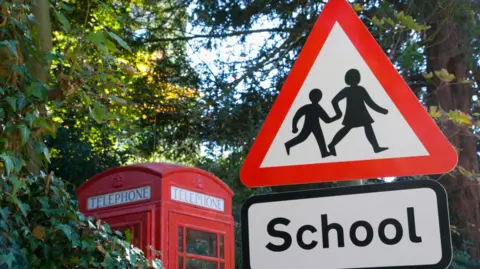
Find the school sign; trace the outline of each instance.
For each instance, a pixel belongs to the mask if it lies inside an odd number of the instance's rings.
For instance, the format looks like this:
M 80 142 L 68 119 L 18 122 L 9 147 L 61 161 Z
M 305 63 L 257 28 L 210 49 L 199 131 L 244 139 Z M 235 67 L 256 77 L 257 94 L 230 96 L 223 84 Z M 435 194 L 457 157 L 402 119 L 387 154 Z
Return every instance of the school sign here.
M 248 187 L 276 186 L 347 180 L 447 173 L 455 167 L 458 160 L 457 153 L 429 115 L 346 0 L 330 0 L 324 7 L 247 156 L 240 171 L 240 180 Z M 446 190 L 437 182 L 426 180 L 394 183 L 255 196 L 249 199 L 242 208 L 242 234 L 244 269 L 260 269 L 295 268 L 299 269 L 398 268 L 446 269 L 451 262 L 452 252 Z

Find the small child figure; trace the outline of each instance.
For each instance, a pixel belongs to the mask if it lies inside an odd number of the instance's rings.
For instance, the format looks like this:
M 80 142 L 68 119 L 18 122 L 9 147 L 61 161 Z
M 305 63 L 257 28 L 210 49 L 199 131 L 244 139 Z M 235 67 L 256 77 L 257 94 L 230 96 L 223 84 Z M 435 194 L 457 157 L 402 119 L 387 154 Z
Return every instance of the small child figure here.
M 303 106 L 297 111 L 293 119 L 293 126 L 292 130 L 294 134 L 298 132 L 297 123 L 305 115 L 304 123 L 301 131 L 296 137 L 285 143 L 287 154 L 290 155 L 290 149 L 295 146 L 303 142 L 312 134 L 314 135 L 320 150 L 322 158 L 332 155 L 327 148 L 325 140 L 320 123 L 319 118 L 326 123 L 330 123 L 340 118 L 337 116 L 330 118 L 323 108 L 321 107 L 319 103 L 323 95 L 321 89 L 314 89 L 310 91 L 309 96 L 311 103 Z

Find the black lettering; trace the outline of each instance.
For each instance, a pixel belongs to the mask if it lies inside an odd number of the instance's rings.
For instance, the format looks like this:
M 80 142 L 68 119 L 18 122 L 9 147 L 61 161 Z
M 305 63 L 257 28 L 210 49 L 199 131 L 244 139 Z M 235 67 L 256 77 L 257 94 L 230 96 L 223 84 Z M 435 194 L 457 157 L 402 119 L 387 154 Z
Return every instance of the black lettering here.
M 328 224 L 327 215 L 325 214 L 321 216 L 322 227 L 323 247 L 325 248 L 329 248 L 329 231 L 333 229 L 336 230 L 338 238 L 338 246 L 340 247 L 344 247 L 344 234 L 343 229 L 341 225 L 337 223 Z
M 115 196 L 115 204 L 118 204 L 120 199 L 121 199 L 121 194 L 120 193 L 116 193 Z
M 110 194 L 108 198 L 108 202 L 110 206 L 111 205 L 113 204 L 113 194 Z
M 307 244 L 303 241 L 303 235 L 305 231 L 309 231 L 312 233 L 318 232 L 316 231 L 318 230 L 314 227 L 310 225 L 305 225 L 301 227 L 300 227 L 297 233 L 297 242 L 299 246 L 303 249 L 308 250 L 315 248 L 317 246 L 318 242 L 314 240 L 311 241 L 311 243 Z
M 269 242 L 266 246 L 266 248 L 272 251 L 277 252 L 281 252 L 286 250 L 290 247 L 292 243 L 292 239 L 290 235 L 286 232 L 275 230 L 275 225 L 280 224 L 287 226 L 290 222 L 291 221 L 285 218 L 276 218 L 272 220 L 271 220 L 267 226 L 267 231 L 270 236 L 282 238 L 285 242 L 281 245 L 275 245 Z
M 412 207 L 408 207 L 410 208 L 407 208 L 408 221 L 409 231 L 409 237 L 412 243 L 418 243 L 422 242 L 422 238 L 416 234 L 416 226 L 415 219 L 414 208 Z
M 142 194 L 141 190 L 138 189 L 135 191 L 137 196 L 138 196 L 139 200 L 140 199 L 144 198 L 142 196 Z
M 378 229 L 379 235 L 380 238 L 382 242 L 388 245 L 394 245 L 396 244 L 402 239 L 403 235 L 403 229 L 399 221 L 395 219 L 389 218 L 391 219 L 386 219 L 381 222 Z M 395 228 L 396 232 L 395 237 L 391 239 L 387 238 L 385 234 L 385 230 L 387 225 L 393 225 Z
M 97 196 L 97 207 L 101 207 L 100 202 L 102 201 L 101 197 L 102 198 L 100 195 L 98 198 Z
M 131 191 L 128 193 L 128 197 L 129 201 L 133 201 L 135 198 L 135 192 Z M 133 198 L 132 195 L 131 194 L 133 194 Z
M 127 192 L 123 192 L 122 195 L 122 200 L 121 198 L 122 203 L 126 202 L 127 201 L 128 193 Z
M 353 244 L 360 247 L 364 247 L 369 245 L 372 241 L 373 240 L 374 232 L 372 227 L 368 222 L 364 221 L 358 221 L 354 223 L 353 223 L 350 229 L 350 238 Z M 358 239 L 356 232 L 359 227 L 363 227 L 366 231 L 366 236 L 364 240 L 362 241 Z

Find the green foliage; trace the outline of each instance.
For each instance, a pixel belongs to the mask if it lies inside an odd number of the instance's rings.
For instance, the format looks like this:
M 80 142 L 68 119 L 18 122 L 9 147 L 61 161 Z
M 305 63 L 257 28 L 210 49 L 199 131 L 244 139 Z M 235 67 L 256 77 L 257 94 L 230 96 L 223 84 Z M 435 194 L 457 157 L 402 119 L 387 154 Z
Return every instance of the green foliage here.
M 108 225 L 92 218 L 85 218 L 78 210 L 76 200 L 65 191 L 66 187 L 62 181 L 50 176 L 20 178 L 16 176 L 3 177 L 2 182 L 0 186 L 4 195 L 0 196 L 0 246 L 0 266 L 5 265 L 9 268 L 162 268 L 162 263 L 158 260 L 154 260 L 151 264 L 146 260 L 142 251 L 131 245 L 120 232 L 113 232 Z
M 50 11 L 57 21 L 53 25 L 57 39 L 65 40 L 64 46 L 52 53 L 39 48 L 48 49 L 49 29 L 35 22 L 50 16 L 42 11 L 49 10 L 45 5 L 50 1 L 38 1 L 35 6 L 2 1 L 2 20 L 6 19 L 6 25 L 2 26 L 0 33 L 0 103 L 1 110 L 0 130 L 0 215 L 0 267 L 5 268 L 163 268 L 160 260 L 148 261 L 144 253 L 131 245 L 121 233 L 113 231 L 99 220 L 87 219 L 79 212 L 75 198 L 70 195 L 64 182 L 53 176 L 53 172 L 45 176 L 50 161 L 50 151 L 45 142 L 47 136 L 54 138 L 60 125 L 64 122 L 61 117 L 67 114 L 65 107 L 81 110 L 90 110 L 92 118 L 100 124 L 114 119 L 114 114 L 106 107 L 110 99 L 98 94 L 103 90 L 108 90 L 112 82 L 120 86 L 119 78 L 112 75 L 113 69 L 105 66 L 105 59 L 112 56 L 111 51 L 119 52 L 113 41 L 128 50 L 128 45 L 119 37 L 109 30 L 96 30 L 86 29 L 80 24 L 72 23 L 65 13 L 75 10 L 63 2 L 51 2 Z M 76 35 L 86 37 L 94 35 L 91 43 L 70 39 Z M 92 100 L 83 106 L 78 106 L 77 100 Z M 31 13 L 35 8 L 38 12 L 38 18 Z M 96 68 L 99 72 L 91 72 L 89 68 Z M 61 98 L 52 98 L 52 94 Z M 90 11 L 87 7 L 87 18 Z

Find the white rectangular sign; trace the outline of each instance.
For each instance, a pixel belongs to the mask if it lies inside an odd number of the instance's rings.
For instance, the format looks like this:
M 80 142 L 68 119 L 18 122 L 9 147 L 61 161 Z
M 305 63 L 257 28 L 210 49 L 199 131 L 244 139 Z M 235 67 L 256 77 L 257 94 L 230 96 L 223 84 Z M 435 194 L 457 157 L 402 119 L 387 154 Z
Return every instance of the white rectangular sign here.
M 252 197 L 244 205 L 242 211 L 242 227 L 244 269 L 272 269 L 285 268 L 308 269 L 387 268 L 425 268 L 446 269 L 450 263 L 452 255 L 447 199 L 445 190 L 439 183 L 429 180 L 417 180 L 404 182 L 380 184 L 264 195 Z
M 93 197 L 89 197 L 87 203 L 87 209 L 89 210 L 117 205 L 133 202 L 147 200 L 151 198 L 151 186 L 146 186 L 144 187 L 111 193 L 106 194 Z
M 219 198 L 200 193 L 188 190 L 187 190 L 172 186 L 171 189 L 171 199 L 173 200 L 187 203 L 224 212 L 224 199 Z

